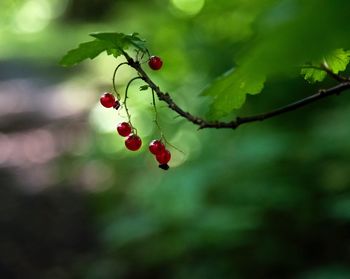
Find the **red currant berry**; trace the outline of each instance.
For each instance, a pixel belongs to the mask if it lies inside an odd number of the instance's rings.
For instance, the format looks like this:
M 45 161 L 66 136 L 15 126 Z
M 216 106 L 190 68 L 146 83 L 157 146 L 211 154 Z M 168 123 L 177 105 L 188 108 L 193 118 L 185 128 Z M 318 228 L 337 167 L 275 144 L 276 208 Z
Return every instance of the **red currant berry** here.
M 125 144 L 126 148 L 132 151 L 136 151 L 137 150 L 141 147 L 142 143 L 142 141 L 140 137 L 134 134 L 130 134 L 126 140 L 125 139 Z
M 116 101 L 114 96 L 110 93 L 107 92 L 103 94 L 100 98 L 100 102 L 104 107 L 109 108 L 113 107 L 115 105 Z
M 156 155 L 156 159 L 161 165 L 165 165 L 166 164 L 170 161 L 171 157 L 171 153 L 166 149 L 163 150 L 159 153 Z
M 132 130 L 132 129 L 129 123 L 125 122 L 120 123 L 117 127 L 117 130 L 118 134 L 124 137 L 125 137 L 129 136 Z
M 165 148 L 164 144 L 159 140 L 153 140 L 149 145 L 149 150 L 152 154 L 156 155 L 162 152 Z
M 151 56 L 148 62 L 149 67 L 154 70 L 158 70 L 162 67 L 163 63 L 160 57 L 156 56 Z

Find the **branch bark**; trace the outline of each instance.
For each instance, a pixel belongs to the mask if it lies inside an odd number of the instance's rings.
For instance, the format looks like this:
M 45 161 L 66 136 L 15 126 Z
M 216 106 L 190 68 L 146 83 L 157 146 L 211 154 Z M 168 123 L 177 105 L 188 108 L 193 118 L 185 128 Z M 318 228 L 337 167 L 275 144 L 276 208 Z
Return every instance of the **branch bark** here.
M 123 51 L 123 53 L 129 65 L 137 71 L 141 79 L 156 93 L 159 100 L 168 104 L 169 108 L 176 112 L 176 113 L 199 127 L 199 129 L 210 128 L 223 129 L 221 128 L 235 129 L 244 124 L 265 120 L 288 112 L 293 111 L 324 98 L 335 95 L 338 95 L 347 90 L 350 89 L 350 80 L 336 75 L 332 73 L 331 77 L 337 80 L 339 83 L 331 88 L 318 90 L 318 92 L 312 95 L 294 102 L 282 107 L 264 113 L 243 117 L 238 117 L 230 122 L 216 121 L 208 121 L 200 117 L 195 116 L 190 113 L 185 111 L 174 102 L 168 92 L 162 92 L 160 88 L 155 84 L 143 69 L 138 61 L 136 61 Z M 330 75 L 329 71 L 325 72 Z

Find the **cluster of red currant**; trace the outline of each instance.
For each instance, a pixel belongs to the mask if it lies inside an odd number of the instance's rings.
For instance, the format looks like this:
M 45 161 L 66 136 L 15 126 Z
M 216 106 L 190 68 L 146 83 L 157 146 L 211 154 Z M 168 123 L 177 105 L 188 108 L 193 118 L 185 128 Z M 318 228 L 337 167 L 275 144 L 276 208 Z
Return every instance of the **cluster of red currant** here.
M 135 151 L 139 150 L 142 145 L 142 140 L 137 134 L 136 129 L 131 125 L 129 114 L 129 122 L 124 122 L 120 123 L 117 127 L 117 131 L 120 136 L 126 137 L 125 141 L 125 145 L 128 150 Z M 161 139 L 151 141 L 149 145 L 149 151 L 154 155 L 156 159 L 159 164 L 159 167 L 165 170 L 169 169 L 168 163 L 171 159 L 171 155 L 170 151 L 166 149 L 165 145 Z M 100 102 L 104 107 L 109 108 L 120 109 L 120 102 L 115 97 L 112 93 L 106 92 L 100 98 Z M 158 70 L 162 67 L 163 63 L 161 59 L 157 56 L 150 56 L 148 63 L 149 67 L 154 70 Z
M 149 146 L 149 151 L 153 154 L 160 165 L 158 166 L 161 168 L 165 170 L 167 170 L 169 167 L 167 163 L 169 162 L 171 158 L 171 154 L 169 150 L 167 150 L 165 146 L 161 140 L 152 140 Z

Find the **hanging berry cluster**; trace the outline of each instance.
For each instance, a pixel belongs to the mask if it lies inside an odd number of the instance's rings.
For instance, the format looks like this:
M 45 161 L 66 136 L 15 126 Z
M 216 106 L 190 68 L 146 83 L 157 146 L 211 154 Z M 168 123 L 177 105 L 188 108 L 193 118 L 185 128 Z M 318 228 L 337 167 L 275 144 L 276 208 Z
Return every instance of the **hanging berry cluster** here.
M 117 127 L 117 132 L 120 136 L 125 137 L 125 146 L 128 150 L 135 151 L 139 150 L 142 145 L 142 140 L 137 133 L 137 129 L 133 125 L 131 121 L 131 116 L 127 107 L 128 89 L 132 82 L 138 79 L 143 79 L 139 76 L 131 79 L 126 86 L 125 95 L 122 104 L 120 96 L 116 89 L 115 82 L 115 78 L 119 67 L 129 63 L 125 62 L 118 65 L 115 70 L 113 76 L 113 86 L 116 96 L 109 92 L 104 93 L 100 98 L 101 105 L 107 108 L 113 108 L 117 110 L 123 107 L 127 115 L 128 121 L 119 123 Z M 154 91 L 152 90 L 152 101 L 155 113 L 155 123 L 160 132 L 160 138 L 151 141 L 149 145 L 149 151 L 154 155 L 156 160 L 159 164 L 160 168 L 165 170 L 169 169 L 168 163 L 172 157 L 170 151 L 166 148 L 166 144 L 168 143 L 163 134 L 158 121 L 158 115 L 155 100 Z M 150 56 L 147 63 L 152 70 L 158 70 L 162 68 L 163 63 L 160 57 L 156 56 Z M 141 86 L 141 90 L 147 90 L 148 86 Z

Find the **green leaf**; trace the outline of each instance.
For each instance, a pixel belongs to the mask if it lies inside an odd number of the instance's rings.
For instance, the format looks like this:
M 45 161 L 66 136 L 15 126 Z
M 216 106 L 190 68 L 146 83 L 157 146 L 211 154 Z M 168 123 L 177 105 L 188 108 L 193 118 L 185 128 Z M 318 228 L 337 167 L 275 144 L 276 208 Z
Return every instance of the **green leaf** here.
M 336 49 L 329 54 L 324 57 L 323 61 L 321 61 L 317 64 L 319 65 L 323 64 L 330 69 L 333 73 L 337 74 L 341 71 L 345 70 L 350 61 L 350 51 L 345 51 L 342 49 Z M 306 67 L 301 70 L 301 73 L 307 81 L 311 83 L 320 82 L 324 80 L 327 75 L 325 71 L 321 69 L 317 69 L 317 66 L 312 66 L 318 63 L 312 63 L 311 67 Z
M 146 41 L 145 40 L 138 37 L 139 34 L 138 33 L 134 33 L 131 35 L 127 35 L 126 38 L 129 42 L 132 45 L 138 49 L 143 52 L 147 52 L 146 43 Z
M 252 95 L 260 93 L 264 86 L 265 76 L 260 74 L 254 73 L 247 71 L 243 68 L 237 68 L 237 69 L 229 71 L 215 81 L 208 87 L 204 90 L 202 94 L 204 95 L 213 97 L 214 100 L 211 107 L 210 114 L 211 118 L 219 118 L 224 116 L 228 114 L 234 110 L 239 108 L 245 103 L 247 93 Z
M 148 89 L 150 87 L 147 85 L 143 85 L 141 86 L 140 87 L 140 91 L 144 91 Z
M 65 66 L 72 66 L 84 60 L 89 58 L 92 59 L 99 55 L 102 52 L 106 50 L 110 51 L 114 55 L 118 54 L 115 51 L 111 50 L 112 47 L 110 43 L 103 41 L 97 40 L 93 40 L 95 41 L 86 42 L 79 45 L 78 48 L 71 50 L 64 56 L 60 62 L 60 65 Z
M 80 44 L 77 48 L 70 51 L 64 56 L 60 62 L 61 66 L 72 66 L 88 58 L 92 59 L 94 58 L 104 51 L 106 51 L 108 55 L 112 55 L 116 58 L 122 54 L 122 50 L 126 50 L 129 46 L 133 46 L 137 49 L 143 52 L 147 52 L 145 41 L 140 38 L 136 32 L 131 35 L 126 35 L 122 33 L 102 32 L 96 32 L 96 33 L 89 34 L 96 39 L 95 40 L 88 42 Z
M 301 75 L 303 75 L 305 80 L 306 80 L 310 83 L 320 82 L 323 81 L 327 74 L 326 73 L 324 70 L 321 70 L 316 68 L 312 68 L 312 66 L 308 67 L 302 68 L 301 73 Z
M 143 39 L 139 38 L 137 33 L 133 33 L 132 35 L 126 35 L 122 33 L 112 32 L 94 32 L 96 33 L 91 33 L 90 36 L 91 36 L 102 41 L 105 41 L 110 43 L 117 49 L 122 49 L 122 50 L 126 49 L 131 45 L 135 47 L 139 50 L 143 52 L 147 51 L 146 47 L 145 42 Z
M 331 54 L 326 56 L 325 59 L 325 64 L 331 69 L 333 73 L 337 74 L 341 71 L 347 70 L 346 69 L 346 68 L 350 61 L 350 51 L 345 51 L 342 49 L 336 49 L 336 50 L 331 53 Z
M 108 49 L 106 50 L 108 55 L 112 55 L 116 58 L 122 54 L 122 53 L 119 49 L 111 48 L 112 49 Z

